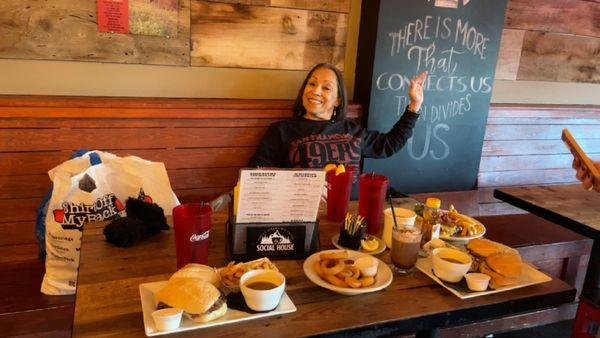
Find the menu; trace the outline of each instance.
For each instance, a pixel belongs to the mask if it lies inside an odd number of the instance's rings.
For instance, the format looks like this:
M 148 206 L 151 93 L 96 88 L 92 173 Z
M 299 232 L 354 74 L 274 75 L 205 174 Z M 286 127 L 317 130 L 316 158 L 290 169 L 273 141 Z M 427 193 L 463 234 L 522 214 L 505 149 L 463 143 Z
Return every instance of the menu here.
M 314 170 L 310 169 L 296 170 L 276 169 L 272 170 L 254 169 L 245 169 L 240 171 L 240 180 L 239 201 L 236 219 L 236 223 L 269 223 L 292 222 L 314 222 L 317 218 L 318 210 L 325 179 L 325 173 L 322 169 Z
M 97 4 L 98 22 L 98 32 L 106 32 L 128 34 L 129 32 L 129 9 L 128 0 L 98 0 Z

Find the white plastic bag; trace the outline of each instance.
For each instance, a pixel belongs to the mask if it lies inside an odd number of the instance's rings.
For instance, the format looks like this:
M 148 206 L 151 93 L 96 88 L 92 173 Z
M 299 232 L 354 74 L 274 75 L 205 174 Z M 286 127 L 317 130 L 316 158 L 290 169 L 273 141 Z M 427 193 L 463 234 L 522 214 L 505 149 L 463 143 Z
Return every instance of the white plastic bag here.
M 48 172 L 53 184 L 53 190 L 46 218 L 46 271 L 41 288 L 42 293 L 52 295 L 75 293 L 82 230 L 86 223 L 109 220 L 125 216 L 125 201 L 130 197 L 139 198 L 156 203 L 163 208 L 165 215 L 170 215 L 179 202 L 171 188 L 164 164 L 144 160 L 133 156 L 121 158 L 109 153 L 95 151 L 65 162 Z M 102 163 L 90 167 L 90 156 L 93 153 L 99 154 Z

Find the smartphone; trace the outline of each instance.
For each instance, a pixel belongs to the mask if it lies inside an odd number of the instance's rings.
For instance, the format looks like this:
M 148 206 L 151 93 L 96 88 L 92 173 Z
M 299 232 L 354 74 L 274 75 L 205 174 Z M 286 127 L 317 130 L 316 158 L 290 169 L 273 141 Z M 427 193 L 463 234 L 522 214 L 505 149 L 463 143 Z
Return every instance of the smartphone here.
M 591 174 L 593 178 L 594 182 L 600 182 L 600 173 L 593 163 L 582 149 L 575 140 L 571 134 L 567 129 L 563 129 L 561 139 L 567 146 L 573 155 L 579 157 L 586 168 Z

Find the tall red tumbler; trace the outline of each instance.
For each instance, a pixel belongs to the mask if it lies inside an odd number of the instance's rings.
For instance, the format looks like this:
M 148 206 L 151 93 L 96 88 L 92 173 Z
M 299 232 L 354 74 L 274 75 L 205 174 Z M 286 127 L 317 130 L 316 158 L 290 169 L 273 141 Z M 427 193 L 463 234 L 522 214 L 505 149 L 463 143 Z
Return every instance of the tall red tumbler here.
M 179 269 L 189 263 L 195 263 L 206 264 L 208 259 L 209 239 L 211 224 L 212 211 L 210 205 L 205 203 L 189 203 L 177 206 L 173 210 L 173 216 L 177 263 L 177 268 Z
M 326 175 L 327 187 L 327 219 L 332 222 L 339 222 L 344 221 L 351 193 L 353 180 L 354 180 L 354 167 L 348 166 L 345 172 L 337 175 L 335 174 L 335 170 L 328 171 Z
M 366 174 L 362 174 L 359 178 L 359 214 L 365 218 L 367 225 L 367 233 L 374 235 L 379 235 L 381 225 L 383 218 L 383 212 L 386 194 L 389 182 L 387 177 L 379 174 L 370 173 Z

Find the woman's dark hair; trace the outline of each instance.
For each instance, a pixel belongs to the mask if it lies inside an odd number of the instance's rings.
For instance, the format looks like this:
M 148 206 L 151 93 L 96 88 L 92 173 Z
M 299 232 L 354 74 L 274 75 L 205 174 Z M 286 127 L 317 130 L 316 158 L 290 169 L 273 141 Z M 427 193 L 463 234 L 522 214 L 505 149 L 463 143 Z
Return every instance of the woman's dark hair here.
M 303 94 L 308 81 L 317 69 L 324 68 L 332 70 L 336 75 L 338 91 L 338 97 L 340 100 L 340 104 L 335 108 L 331 118 L 331 122 L 343 121 L 346 117 L 346 112 L 348 104 L 347 93 L 341 72 L 334 66 L 328 63 L 321 63 L 316 65 L 309 71 L 300 88 L 293 107 L 293 117 L 300 117 L 306 115 L 306 110 L 303 105 Z

